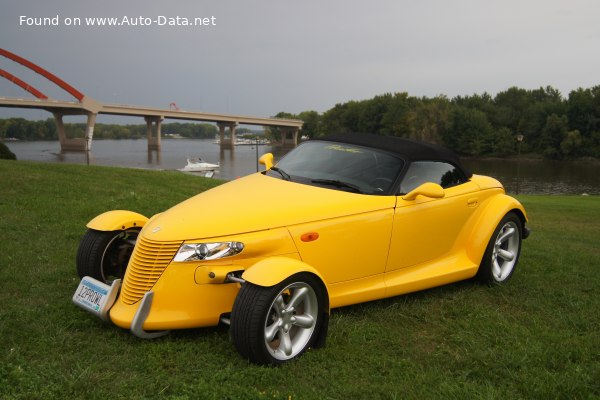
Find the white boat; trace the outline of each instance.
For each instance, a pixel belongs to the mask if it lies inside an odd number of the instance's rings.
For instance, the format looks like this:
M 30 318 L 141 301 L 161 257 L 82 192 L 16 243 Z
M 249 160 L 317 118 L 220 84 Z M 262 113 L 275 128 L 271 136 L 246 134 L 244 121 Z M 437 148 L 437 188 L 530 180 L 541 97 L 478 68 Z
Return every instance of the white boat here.
M 260 145 L 269 145 L 272 143 L 268 140 L 263 138 L 258 140 L 254 139 L 248 139 L 243 138 L 236 140 L 237 141 L 233 144 L 236 146 L 241 146 L 245 145 L 252 146 L 257 144 Z
M 205 161 L 198 157 L 199 158 L 187 158 L 187 165 L 178 170 L 184 172 L 196 172 L 213 171 L 219 168 L 219 164 L 212 164 Z

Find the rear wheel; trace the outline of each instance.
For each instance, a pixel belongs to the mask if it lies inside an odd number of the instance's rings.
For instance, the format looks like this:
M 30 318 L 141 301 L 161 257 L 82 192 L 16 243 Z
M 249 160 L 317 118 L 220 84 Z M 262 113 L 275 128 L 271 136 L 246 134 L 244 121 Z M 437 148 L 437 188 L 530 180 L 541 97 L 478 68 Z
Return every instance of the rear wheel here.
M 116 279 L 121 279 L 123 278 L 137 238 L 140 229 L 132 229 L 106 232 L 89 229 L 81 239 L 77 255 L 77 270 L 79 277 L 89 276 L 106 283 L 110 283 Z
M 231 334 L 234 344 L 241 355 L 254 363 L 263 364 L 280 364 L 291 360 L 299 356 L 314 344 L 323 323 L 323 314 L 324 296 L 319 281 L 311 275 L 306 273 L 301 273 L 292 276 L 274 287 L 262 287 L 249 283 L 245 283 L 240 290 L 233 307 L 231 318 Z
M 520 254 L 522 238 L 522 223 L 519 217 L 513 212 L 509 212 L 499 223 L 489 242 L 478 272 L 478 277 L 480 281 L 490 284 L 499 284 L 508 280 L 512 275 L 517 265 Z

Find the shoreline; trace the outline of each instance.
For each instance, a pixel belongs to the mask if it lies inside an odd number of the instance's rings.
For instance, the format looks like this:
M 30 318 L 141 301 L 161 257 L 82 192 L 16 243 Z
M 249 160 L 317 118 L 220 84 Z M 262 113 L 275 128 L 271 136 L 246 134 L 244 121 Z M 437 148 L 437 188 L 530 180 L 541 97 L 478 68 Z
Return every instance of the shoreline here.
M 544 158 L 542 155 L 533 153 L 527 153 L 527 154 L 503 156 L 463 156 L 459 155 L 460 159 L 468 161 L 499 161 L 504 160 L 529 162 L 536 161 L 562 162 L 571 163 L 579 163 L 600 164 L 600 158 L 597 158 L 589 156 L 574 158 L 554 159 Z M 10 138 L 0 138 L 0 142 L 9 143 L 27 143 L 58 142 L 58 139 L 24 140 L 26 139 Z M 137 138 L 94 138 L 95 141 L 148 140 L 144 136 Z M 205 140 L 214 140 L 214 138 L 198 138 L 176 137 L 162 137 L 161 140 L 172 140 L 176 141 L 183 140 L 196 140 L 200 141 Z M 253 143 L 249 145 L 255 145 Z

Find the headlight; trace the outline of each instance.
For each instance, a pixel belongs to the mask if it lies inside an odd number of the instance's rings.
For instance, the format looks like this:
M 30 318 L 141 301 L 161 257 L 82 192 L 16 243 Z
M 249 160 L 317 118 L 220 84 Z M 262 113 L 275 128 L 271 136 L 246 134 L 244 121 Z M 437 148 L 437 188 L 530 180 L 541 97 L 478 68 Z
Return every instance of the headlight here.
M 244 249 L 244 244 L 240 242 L 218 242 L 216 243 L 183 243 L 174 258 L 174 262 L 198 261 L 203 260 L 213 260 L 231 256 L 238 254 Z

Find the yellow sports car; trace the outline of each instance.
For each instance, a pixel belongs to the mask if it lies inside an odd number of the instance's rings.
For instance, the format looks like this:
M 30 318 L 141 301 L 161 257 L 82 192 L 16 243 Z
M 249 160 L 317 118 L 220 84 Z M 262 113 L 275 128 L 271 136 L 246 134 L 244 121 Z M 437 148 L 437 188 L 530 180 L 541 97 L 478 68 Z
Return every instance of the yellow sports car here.
M 197 195 L 150 219 L 133 211 L 108 211 L 90 221 L 77 253 L 77 271 L 82 279 L 73 297 L 75 304 L 143 338 L 155 338 L 175 329 L 229 324 L 232 340 L 243 357 L 260 364 L 280 364 L 296 358 L 309 348 L 323 346 L 327 333 L 329 313 L 332 308 L 404 294 L 475 277 L 486 284 L 502 284 L 512 276 L 519 258 L 522 240 L 529 235 L 526 212 L 519 202 L 506 194 L 498 180 L 466 171 L 454 153 L 440 146 L 391 137 L 351 134 L 306 141 L 273 165 L 273 154 L 265 154 L 260 160 L 267 170 L 227 183 Z

